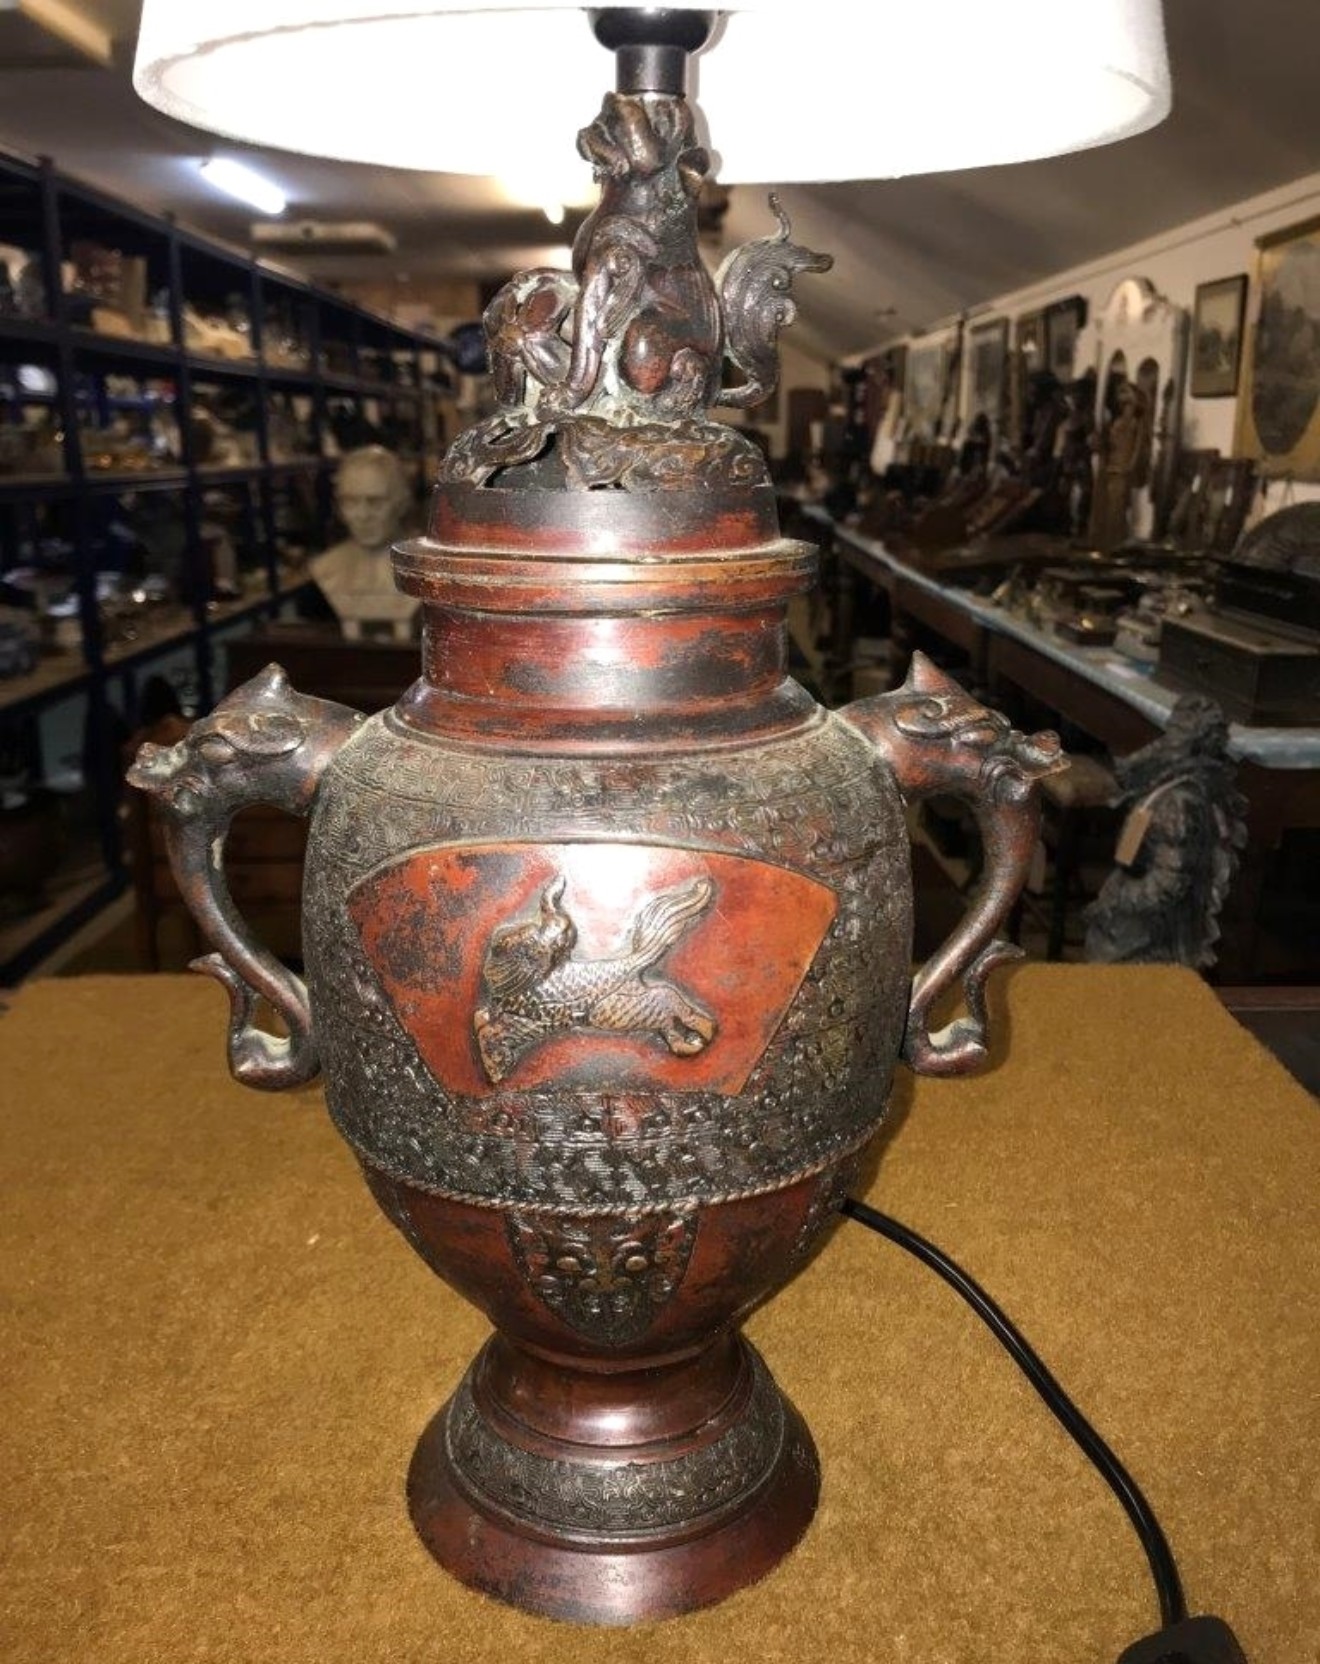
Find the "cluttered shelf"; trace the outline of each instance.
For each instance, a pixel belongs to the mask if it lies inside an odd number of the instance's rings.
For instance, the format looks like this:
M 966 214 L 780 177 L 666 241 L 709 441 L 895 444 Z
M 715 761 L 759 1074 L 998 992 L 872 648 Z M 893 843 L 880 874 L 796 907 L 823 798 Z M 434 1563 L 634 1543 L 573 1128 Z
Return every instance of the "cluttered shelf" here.
M 133 663 L 189 641 L 197 628 L 196 618 L 189 609 L 178 605 L 164 605 L 140 616 L 118 638 L 105 644 L 103 658 L 107 669 L 122 669 Z
M 211 628 L 249 618 L 258 618 L 277 609 L 282 602 L 294 599 L 308 590 L 312 581 L 304 572 L 290 575 L 282 575 L 274 595 L 242 596 L 212 603 L 208 615 L 208 622 Z
M 129 664 L 190 640 L 197 627 L 196 616 L 183 606 L 165 606 L 143 614 L 135 623 L 131 631 L 105 646 L 104 657 L 105 666 L 120 669 Z M 205 613 L 208 629 L 250 618 L 258 618 L 277 609 L 282 602 L 294 598 L 308 587 L 310 579 L 305 576 L 294 576 L 281 582 L 273 593 L 266 592 L 264 584 L 250 583 L 244 593 L 209 603 Z
M 177 370 L 181 356 L 178 349 L 169 342 L 154 342 L 80 326 L 70 326 L 68 333 L 70 344 L 75 352 L 123 365 L 156 369 Z
M 116 738 L 150 720 L 162 697 L 190 715 L 206 714 L 222 690 L 230 644 L 244 629 L 272 620 L 307 587 L 307 558 L 333 545 L 339 521 L 329 475 L 361 448 L 389 447 L 410 459 L 399 479 L 411 504 L 422 488 L 422 463 L 449 419 L 436 405 L 452 393 L 445 357 L 433 338 L 65 175 L 51 164 L 0 155 L 6 214 L 0 246 L 0 734 L 6 780 L 4 832 L 18 837 L 51 813 L 52 791 L 89 841 L 100 879 L 48 917 L 29 867 L 0 871 L 0 911 L 41 914 L 14 954 L 0 937 L 0 979 L 11 980 L 59 926 L 124 882 Z M 58 879 L 62 885 L 82 857 L 67 841 Z
M 89 670 L 78 653 L 66 650 L 37 656 L 30 669 L 0 679 L 0 712 L 10 715 L 51 698 L 67 697 L 86 685 Z
M 34 472 L 0 473 L 0 502 L 22 503 L 56 498 L 73 490 L 70 476 L 63 470 L 50 469 Z

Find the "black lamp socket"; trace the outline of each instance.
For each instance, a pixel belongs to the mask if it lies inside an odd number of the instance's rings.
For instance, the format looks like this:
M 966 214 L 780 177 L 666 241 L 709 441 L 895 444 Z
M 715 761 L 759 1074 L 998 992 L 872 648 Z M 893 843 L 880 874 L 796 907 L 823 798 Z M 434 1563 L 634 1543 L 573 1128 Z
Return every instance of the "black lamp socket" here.
M 590 13 L 597 40 L 616 54 L 616 91 L 622 94 L 656 93 L 685 97 L 687 58 L 707 41 L 713 22 L 713 14 L 694 10 L 611 7 Z

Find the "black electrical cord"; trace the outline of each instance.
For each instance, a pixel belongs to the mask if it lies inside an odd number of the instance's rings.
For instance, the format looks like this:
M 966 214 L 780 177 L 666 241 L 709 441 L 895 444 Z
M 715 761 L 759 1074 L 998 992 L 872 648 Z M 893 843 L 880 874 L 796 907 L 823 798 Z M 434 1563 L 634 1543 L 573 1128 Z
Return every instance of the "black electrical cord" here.
M 1042 1399 L 1102 1475 L 1131 1521 L 1147 1558 L 1157 1593 L 1163 1626 L 1170 1628 L 1188 1617 L 1178 1569 L 1168 1542 L 1148 1501 L 1122 1463 L 1074 1403 L 1016 1326 L 975 1280 L 940 1249 L 904 1225 L 867 1204 L 850 1197 L 842 1204 L 842 1212 L 913 1254 L 959 1293 L 1008 1351 Z

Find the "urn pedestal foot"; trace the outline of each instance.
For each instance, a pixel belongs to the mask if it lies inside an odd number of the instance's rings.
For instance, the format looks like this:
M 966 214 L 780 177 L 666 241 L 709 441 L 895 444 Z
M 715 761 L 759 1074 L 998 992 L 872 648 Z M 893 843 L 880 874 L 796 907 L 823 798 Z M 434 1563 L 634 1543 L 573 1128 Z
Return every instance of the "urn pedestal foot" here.
M 531 1612 L 578 1623 L 621 1625 L 670 1617 L 713 1603 L 767 1574 L 804 1534 L 819 1496 L 819 1464 L 810 1434 L 753 1349 L 739 1337 L 726 1336 L 698 1360 L 602 1375 L 548 1365 L 496 1337 L 476 1360 L 456 1393 L 422 1433 L 407 1479 L 410 1514 L 422 1540 L 441 1565 L 468 1586 Z M 511 1414 L 519 1361 L 534 1375 L 561 1369 L 564 1390 L 543 1419 L 560 1424 L 552 1435 Z M 722 1375 L 729 1390 L 712 1416 L 706 1390 Z M 672 1426 L 675 1415 L 702 1417 L 681 1429 Z

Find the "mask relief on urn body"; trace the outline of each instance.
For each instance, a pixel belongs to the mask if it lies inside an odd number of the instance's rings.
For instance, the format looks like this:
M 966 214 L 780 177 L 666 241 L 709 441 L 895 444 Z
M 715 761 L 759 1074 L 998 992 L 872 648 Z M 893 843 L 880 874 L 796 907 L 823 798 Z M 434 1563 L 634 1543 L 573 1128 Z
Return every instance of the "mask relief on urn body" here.
M 614 1347 L 641 1340 L 661 1309 L 677 1291 L 687 1268 L 698 1229 L 695 1211 L 651 1213 L 622 1221 L 606 1217 L 561 1218 L 530 1212 L 511 1214 L 506 1225 L 515 1259 L 532 1292 L 572 1330 L 600 1344 Z
M 839 715 L 865 734 L 889 764 L 907 801 L 942 793 L 970 803 L 984 843 L 984 871 L 971 908 L 959 928 L 914 978 L 902 1056 L 918 1074 L 959 1074 L 978 1068 L 988 1053 L 985 981 L 994 966 L 1021 956 L 1021 950 L 997 935 L 1023 886 L 1038 833 L 1039 813 L 1035 781 L 1068 766 L 1057 736 L 1048 730 L 1028 737 L 1014 730 L 1004 716 L 980 704 L 918 651 L 902 688 L 846 707 Z M 968 1014 L 933 1034 L 928 1026 L 933 1005 L 960 977 Z
M 222 870 L 229 823 L 241 809 L 261 802 L 300 816 L 310 812 L 321 777 L 332 758 L 364 718 L 346 707 L 296 693 L 274 664 L 224 699 L 211 715 L 196 722 L 183 740 L 169 748 L 144 744 L 127 778 L 155 799 L 173 871 L 192 914 L 217 951 L 194 961 L 192 967 L 221 981 L 230 995 L 229 1059 L 232 1072 L 242 1083 L 266 1090 L 306 1083 L 319 1071 L 319 1060 L 304 983 L 250 936 L 232 900 Z M 255 1022 L 258 1001 L 264 998 L 287 1026 L 286 1038 L 265 1032 Z

